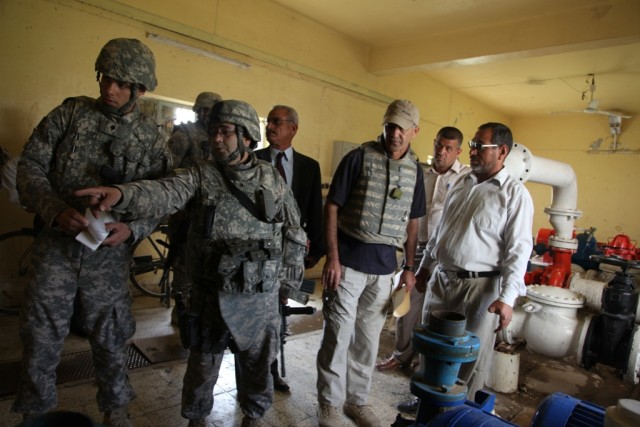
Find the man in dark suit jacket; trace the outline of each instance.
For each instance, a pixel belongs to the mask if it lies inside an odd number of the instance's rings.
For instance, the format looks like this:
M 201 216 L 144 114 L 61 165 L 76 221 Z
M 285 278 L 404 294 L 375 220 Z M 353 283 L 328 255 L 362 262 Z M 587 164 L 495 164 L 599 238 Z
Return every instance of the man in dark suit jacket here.
M 283 105 L 276 105 L 271 110 L 266 121 L 266 138 L 270 146 L 255 152 L 258 158 L 271 163 L 280 171 L 291 189 L 300 210 L 300 223 L 307 234 L 309 242 L 309 252 L 305 259 L 305 268 L 309 269 L 315 266 L 325 253 L 323 238 L 323 232 L 322 217 L 323 213 L 321 189 L 321 176 L 319 162 L 292 149 L 292 141 L 297 132 L 299 120 L 295 108 Z M 277 360 L 271 365 L 271 370 L 274 380 L 274 388 L 279 391 L 285 392 L 289 390 L 289 385 L 279 376 Z
M 276 165 L 277 154 L 283 151 L 282 166 L 285 174 L 285 178 L 292 191 L 301 213 L 301 222 L 310 242 L 309 254 L 305 259 L 305 268 L 313 268 L 324 254 L 322 215 L 321 177 L 319 164 L 316 160 L 295 151 L 292 146 L 292 141 L 297 132 L 298 126 L 298 114 L 292 107 L 281 105 L 276 105 L 271 110 L 266 121 L 266 137 L 270 146 L 259 150 L 255 152 L 258 158 Z

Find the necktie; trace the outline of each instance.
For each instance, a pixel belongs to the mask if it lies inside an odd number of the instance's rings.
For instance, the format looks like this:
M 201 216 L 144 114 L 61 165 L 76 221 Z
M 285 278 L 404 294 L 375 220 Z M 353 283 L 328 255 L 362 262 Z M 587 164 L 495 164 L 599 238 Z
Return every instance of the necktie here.
M 279 152 L 276 157 L 276 159 L 275 166 L 278 171 L 286 183 L 288 181 L 287 180 L 284 168 L 282 164 L 282 160 L 285 155 L 285 153 L 283 152 Z

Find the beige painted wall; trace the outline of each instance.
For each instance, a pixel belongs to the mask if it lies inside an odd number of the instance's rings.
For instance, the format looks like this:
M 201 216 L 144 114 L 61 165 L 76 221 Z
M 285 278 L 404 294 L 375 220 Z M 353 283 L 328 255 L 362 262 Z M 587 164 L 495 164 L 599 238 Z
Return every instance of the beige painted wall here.
M 480 122 L 492 119 L 508 122 L 508 117 L 432 80 L 416 74 L 401 77 L 377 77 L 364 71 L 368 51 L 364 47 L 303 17 L 294 15 L 268 1 L 250 0 L 129 1 L 121 2 L 59 0 L 55 1 L 32 0 L 0 2 L 0 46 L 4 54 L 3 77 L 0 82 L 0 144 L 17 154 L 39 120 L 66 97 L 80 95 L 99 96 L 93 68 L 96 56 L 105 42 L 114 37 L 134 37 L 142 40 L 155 52 L 159 85 L 152 95 L 190 102 L 203 90 L 216 91 L 226 98 L 242 99 L 252 104 L 261 115 L 266 115 L 273 104 L 289 104 L 296 107 L 300 114 L 301 126 L 294 144 L 299 151 L 320 161 L 324 181 L 330 180 L 333 140 L 350 141 L 358 143 L 375 138 L 381 130 L 381 119 L 388 99 L 409 98 L 418 105 L 422 113 L 422 130 L 414 144 L 415 151 L 423 158 L 430 154 L 433 135 L 441 125 L 455 124 L 468 134 L 472 133 Z M 196 46 L 216 51 L 250 64 L 250 69 L 242 69 L 145 38 L 147 32 L 160 34 Z M 12 207 L 1 210 L 0 232 L 28 223 L 30 218 Z M 166 28 L 202 39 L 216 40 L 227 47 L 240 43 L 243 55 L 211 47 L 201 41 L 171 33 Z M 8 206 L 4 192 L 0 197 L 1 206 Z M 141 9 L 153 5 L 153 15 Z
M 410 98 L 422 112 L 421 129 L 413 148 L 423 160 L 431 153 L 433 135 L 443 125 L 456 125 L 470 139 L 479 124 L 489 121 L 501 121 L 513 127 L 515 137 L 537 155 L 572 164 L 578 175 L 579 207 L 585 214 L 578 226 L 597 226 L 600 240 L 621 231 L 637 239 L 640 234 L 637 191 L 629 184 L 639 182 L 638 155 L 586 155 L 588 144 L 608 132 L 606 118 L 548 118 L 515 120 L 419 73 L 393 77 L 378 77 L 366 71 L 368 52 L 367 48 L 302 16 L 296 15 L 266 0 L 131 0 L 115 1 L 93 0 L 8 0 L 0 2 L 0 48 L 3 53 L 2 78 L 0 82 L 0 144 L 17 154 L 39 120 L 67 96 L 99 94 L 93 67 L 96 56 L 105 42 L 114 37 L 133 37 L 143 40 L 156 54 L 159 85 L 153 95 L 190 103 L 200 91 L 213 90 L 225 97 L 249 101 L 262 116 L 275 104 L 290 104 L 298 109 L 302 122 L 294 144 L 298 150 L 320 161 L 324 181 L 330 180 L 333 141 L 360 142 L 374 138 L 381 130 L 381 118 L 387 101 L 394 98 Z M 184 43 L 226 55 L 252 65 L 247 69 L 242 69 L 148 39 L 146 33 L 156 33 Z M 28 223 L 30 217 L 8 204 L 4 192 L 0 196 L 0 233 Z M 536 207 L 535 229 L 550 226 L 541 209 L 549 204 L 551 190 L 540 185 L 530 184 Z M 639 124 L 625 122 L 623 139 L 636 148 L 640 145 Z M 469 162 L 466 148 L 461 160 Z
M 609 133 L 608 116 L 577 114 L 575 115 L 557 115 L 535 118 L 513 120 L 512 127 L 517 140 L 529 148 L 535 156 L 546 158 L 565 163 L 571 166 L 576 174 L 578 189 L 577 209 L 583 212 L 583 216 L 576 221 L 576 226 L 583 228 L 595 227 L 598 241 L 606 242 L 619 233 L 630 235 L 633 240 L 640 239 L 640 192 L 638 188 L 640 184 L 640 154 L 607 154 L 603 151 L 599 154 L 589 153 L 590 145 L 602 138 L 600 149 L 608 149 L 613 141 Z M 549 186 L 527 183 L 533 198 L 536 210 L 534 221 L 534 232 L 541 228 L 551 228 L 543 209 L 551 204 L 552 191 Z M 622 131 L 618 141 L 622 148 L 640 150 L 640 120 L 636 119 L 623 120 Z

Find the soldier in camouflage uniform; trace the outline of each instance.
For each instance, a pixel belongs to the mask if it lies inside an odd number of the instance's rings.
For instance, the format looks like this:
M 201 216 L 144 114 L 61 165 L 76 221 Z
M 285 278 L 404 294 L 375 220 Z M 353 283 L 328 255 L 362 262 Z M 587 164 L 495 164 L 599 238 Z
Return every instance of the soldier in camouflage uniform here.
M 151 217 L 165 215 L 187 207 L 190 223 L 187 247 L 189 272 L 193 280 L 192 297 L 189 311 L 193 321 L 189 342 L 191 349 L 184 381 L 182 400 L 182 415 L 190 420 L 189 426 L 205 426 L 205 420 L 213 407 L 213 389 L 218 377 L 224 349 L 228 347 L 237 354 L 244 374 L 238 397 L 244 415 L 243 426 L 260 425 L 261 418 L 271 406 L 273 397 L 273 382 L 269 367 L 277 355 L 280 320 L 278 313 L 279 287 L 284 286 L 286 296 L 296 291 L 302 280 L 307 237 L 299 223 L 299 212 L 291 191 L 271 164 L 257 159 L 252 150 L 260 139 L 258 115 L 251 106 L 241 101 L 227 100 L 215 104 L 209 117 L 208 128 L 215 162 L 201 162 L 188 169 L 176 169 L 174 177 L 153 181 L 143 181 L 122 186 L 89 188 L 75 193 L 79 196 L 90 196 L 90 202 L 101 209 L 111 209 L 135 217 Z
M 187 168 L 202 160 L 210 159 L 211 151 L 206 126 L 206 118 L 214 104 L 222 99 L 219 94 L 211 92 L 202 92 L 197 97 L 193 107 L 197 120 L 193 122 L 189 122 L 176 126 L 168 142 L 168 146 L 171 151 L 174 168 Z M 179 292 L 183 295 L 183 300 L 188 303 L 191 282 L 186 271 L 185 247 L 187 232 L 189 225 L 185 212 L 178 212 L 169 218 L 169 237 L 173 257 L 172 266 L 173 273 L 171 287 L 174 295 Z M 171 318 L 173 323 L 177 324 L 177 306 L 174 305 Z
M 101 98 L 78 97 L 67 99 L 44 118 L 34 131 L 24 149 L 18 166 L 17 181 L 22 204 L 33 210 L 43 219 L 45 226 L 34 241 L 32 253 L 33 273 L 26 291 L 26 300 L 21 309 L 20 333 L 24 348 L 20 384 L 12 410 L 23 413 L 26 420 L 46 412 L 57 405 L 55 369 L 60 356 L 73 312 L 74 298 L 78 298 L 83 309 L 79 315 L 92 348 L 98 389 L 97 399 L 100 410 L 105 412 L 105 424 L 113 426 L 131 426 L 126 406 L 135 396 L 127 376 L 127 352 L 125 344 L 134 334 L 135 322 L 131 312 L 131 297 L 127 285 L 131 243 L 154 230 L 158 220 L 123 221 L 105 224 L 110 234 L 94 252 L 73 238 L 88 225 L 82 201 L 72 195 L 74 190 L 89 186 L 165 176 L 171 169 L 170 154 L 154 120 L 140 112 L 136 100 L 148 90 L 156 88 L 155 59 L 148 47 L 134 39 L 113 39 L 103 47 L 95 63 Z
M 219 94 L 211 92 L 202 92 L 197 97 L 194 105 L 192 108 L 196 115 L 196 121 L 184 123 L 176 126 L 168 142 L 171 152 L 173 160 L 173 164 L 175 168 L 186 168 L 190 167 L 201 160 L 206 160 L 210 158 L 211 152 L 209 140 L 206 127 L 206 118 L 214 104 L 222 99 Z

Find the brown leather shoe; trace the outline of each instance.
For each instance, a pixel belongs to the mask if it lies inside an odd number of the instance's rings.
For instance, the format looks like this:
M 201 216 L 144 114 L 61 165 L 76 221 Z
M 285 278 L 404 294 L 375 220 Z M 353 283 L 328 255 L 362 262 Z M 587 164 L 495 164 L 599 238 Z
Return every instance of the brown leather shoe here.
M 394 370 L 402 367 L 404 365 L 398 360 L 392 356 L 389 357 L 376 364 L 376 369 L 382 372 L 392 370 Z

